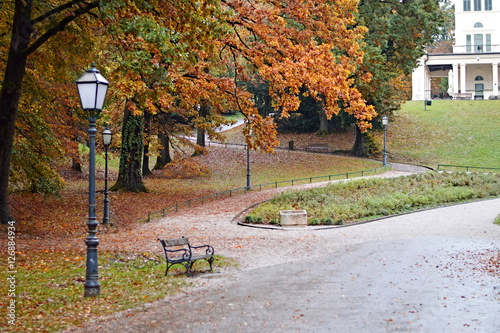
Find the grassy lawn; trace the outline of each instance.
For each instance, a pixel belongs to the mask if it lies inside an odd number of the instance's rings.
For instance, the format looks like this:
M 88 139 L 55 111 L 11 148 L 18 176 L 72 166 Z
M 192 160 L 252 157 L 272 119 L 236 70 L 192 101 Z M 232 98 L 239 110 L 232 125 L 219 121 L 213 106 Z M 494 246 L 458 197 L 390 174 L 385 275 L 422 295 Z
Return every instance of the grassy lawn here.
M 406 103 L 396 117 L 392 119 L 387 129 L 387 147 L 389 154 L 389 159 L 394 161 L 421 164 L 435 167 L 439 164 L 445 164 L 487 167 L 500 167 L 500 101 L 495 100 L 479 101 L 432 101 L 432 106 L 427 106 L 427 111 L 424 111 L 424 101 L 411 101 Z
M 3 312 L 7 307 L 7 303 L 1 301 L 3 319 L 0 324 L 0 331 L 7 332 L 55 332 L 72 325 L 79 325 L 86 321 L 136 307 L 141 304 L 154 302 L 176 293 L 190 284 L 189 279 L 183 274 L 186 269 L 174 266 L 165 278 L 165 261 L 163 257 L 150 253 L 99 253 L 99 279 L 102 296 L 86 298 L 83 295 L 83 284 L 85 280 L 85 257 L 80 253 L 68 251 L 69 252 L 30 251 L 32 252 L 18 252 L 16 256 L 16 294 L 16 307 L 17 311 L 16 326 L 9 325 Z M 236 265 L 235 261 L 216 256 L 213 269 Z M 207 271 L 210 267 L 205 261 L 195 262 L 193 273 Z M 9 284 L 3 283 L 0 288 L 1 295 L 7 295 Z M 3 272 L 1 276 L 3 281 L 7 281 L 7 272 Z M 2 262 L 6 262 L 6 258 L 2 256 Z

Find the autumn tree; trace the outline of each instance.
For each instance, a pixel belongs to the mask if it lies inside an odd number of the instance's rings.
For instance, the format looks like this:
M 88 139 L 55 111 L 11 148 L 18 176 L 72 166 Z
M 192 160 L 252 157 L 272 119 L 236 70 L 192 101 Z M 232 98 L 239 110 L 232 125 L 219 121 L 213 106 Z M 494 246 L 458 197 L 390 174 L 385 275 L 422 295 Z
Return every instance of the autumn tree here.
M 376 114 L 373 107 L 366 105 L 362 95 L 353 85 L 354 80 L 352 76 L 358 66 L 362 63 L 363 55 L 361 48 L 362 40 L 365 29 L 355 25 L 356 1 L 307 1 L 224 1 L 236 14 L 229 23 L 233 29 L 235 38 L 226 42 L 228 50 L 235 59 L 242 59 L 242 62 L 235 64 L 235 71 L 243 76 L 246 72 L 243 60 L 253 66 L 265 82 L 269 83 L 269 91 L 275 106 L 284 118 L 300 106 L 300 95 L 312 97 L 320 102 L 328 119 L 340 111 L 339 102 L 343 105 L 346 112 L 354 116 L 359 127 L 365 130 L 371 127 L 370 121 Z M 247 132 L 252 129 L 255 136 L 255 126 L 249 126 Z M 362 78 L 369 82 L 369 74 Z
M 360 93 L 352 84 L 351 76 L 362 61 L 360 46 L 364 29 L 355 25 L 354 14 L 357 6 L 354 2 L 294 1 L 285 3 L 272 1 L 205 1 L 192 3 L 160 2 L 141 6 L 109 5 L 106 25 L 112 37 L 111 41 L 120 50 L 115 69 L 119 95 L 116 100 L 127 98 L 127 106 L 134 116 L 139 116 L 145 112 L 176 114 L 188 119 L 200 133 L 216 136 L 215 128 L 221 123 L 220 113 L 225 110 L 239 110 L 248 119 L 245 132 L 249 146 L 269 151 L 277 144 L 273 119 L 259 114 L 251 95 L 241 83 L 248 80 L 250 73 L 258 73 L 269 86 L 269 94 L 284 117 L 300 106 L 300 95 L 308 96 L 320 101 L 328 118 L 339 112 L 341 103 L 346 111 L 354 116 L 359 126 L 364 130 L 370 127 L 370 121 L 375 115 L 373 108 L 366 105 Z M 132 140 L 140 145 L 143 140 Z M 207 105 L 212 111 L 207 115 Z M 141 14 L 142 20 L 134 19 Z M 145 15 L 152 6 L 154 10 Z M 369 81 L 369 74 L 363 78 Z M 122 163 L 126 167 L 133 164 Z
M 152 122 L 163 121 L 159 124 L 149 124 L 152 132 L 156 128 L 161 135 L 175 136 L 185 144 L 189 144 L 186 137 L 194 127 L 206 131 L 209 135 L 217 136 L 215 129 L 226 120 L 219 115 L 223 110 L 235 108 L 234 99 L 227 91 L 233 91 L 232 81 L 222 75 L 213 75 L 206 69 L 215 67 L 218 41 L 225 32 L 224 20 L 226 13 L 218 1 L 196 1 L 180 3 L 176 1 L 124 1 L 103 6 L 102 11 L 104 21 L 107 27 L 107 45 L 112 54 L 113 71 L 112 78 L 118 88 L 114 97 L 115 110 L 125 104 L 128 116 L 123 118 L 123 128 L 136 128 L 130 138 L 122 141 L 122 148 L 118 182 L 111 188 L 115 190 L 140 191 L 145 190 L 138 164 L 126 161 L 141 161 L 143 149 L 142 129 L 144 116 Z M 199 113 L 199 106 L 210 104 L 212 112 Z M 135 179 L 124 179 L 125 175 L 134 175 Z M 164 121 L 183 118 L 183 122 Z M 164 141 L 172 142 L 172 137 L 164 137 Z
M 63 2 L 48 1 L 42 3 L 31 0 L 17 0 L 2 3 L 2 23 L 0 35 L 2 39 L 2 85 L 0 93 L 0 147 L 0 219 L 2 223 L 7 223 L 11 219 L 8 208 L 8 189 L 14 140 L 16 131 L 16 122 L 21 99 L 23 92 L 23 84 L 26 76 L 27 60 L 37 52 L 54 36 L 65 29 L 76 20 L 96 9 L 99 5 L 99 1 L 92 1 L 74 0 Z

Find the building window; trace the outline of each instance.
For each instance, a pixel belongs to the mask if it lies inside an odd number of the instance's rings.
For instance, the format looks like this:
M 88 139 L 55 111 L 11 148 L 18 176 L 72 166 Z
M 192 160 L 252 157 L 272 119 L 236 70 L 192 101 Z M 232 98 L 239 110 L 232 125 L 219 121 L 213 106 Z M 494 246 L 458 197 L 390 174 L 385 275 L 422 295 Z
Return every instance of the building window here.
M 484 3 L 485 11 L 492 11 L 492 0 L 485 0 Z
M 486 52 L 491 52 L 491 34 L 487 34 L 485 35 L 486 43 Z
M 471 48 L 471 35 L 466 35 L 466 52 L 469 53 L 472 51 Z
M 479 75 L 475 77 L 475 81 L 484 81 L 484 78 L 481 76 Z
M 474 53 L 480 53 L 484 52 L 483 47 L 483 34 L 474 34 Z
M 463 3 L 463 10 L 466 11 L 471 11 L 471 0 L 464 0 Z
M 481 0 L 474 0 L 474 11 L 481 11 Z
M 483 27 L 482 23 L 478 22 L 474 24 L 474 28 L 483 28 Z

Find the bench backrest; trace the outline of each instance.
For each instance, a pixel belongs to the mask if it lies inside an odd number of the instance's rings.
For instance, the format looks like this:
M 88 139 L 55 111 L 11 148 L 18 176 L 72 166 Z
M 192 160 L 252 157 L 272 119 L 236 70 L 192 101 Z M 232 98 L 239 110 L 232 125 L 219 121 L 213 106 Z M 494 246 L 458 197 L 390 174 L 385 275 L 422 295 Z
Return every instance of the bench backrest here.
M 164 240 L 164 243 L 166 247 L 177 246 L 181 246 L 188 245 L 189 243 L 188 238 L 181 238 L 177 239 L 170 239 Z

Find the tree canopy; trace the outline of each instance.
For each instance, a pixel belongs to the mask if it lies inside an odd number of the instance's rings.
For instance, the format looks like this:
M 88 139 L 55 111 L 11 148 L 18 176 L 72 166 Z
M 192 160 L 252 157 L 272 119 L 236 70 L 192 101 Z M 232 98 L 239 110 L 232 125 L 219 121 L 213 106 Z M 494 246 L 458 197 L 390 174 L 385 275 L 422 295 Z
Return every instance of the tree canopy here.
M 246 117 L 245 133 L 250 147 L 270 152 L 276 145 L 276 127 L 272 118 L 259 114 L 248 85 L 250 78 L 256 78 L 267 85 L 273 106 L 285 117 L 299 108 L 301 98 L 314 98 L 329 118 L 343 110 L 351 115 L 361 131 L 369 129 L 377 109 L 376 79 L 387 83 L 397 79 L 395 74 L 408 74 L 421 46 L 431 36 L 421 28 L 432 21 L 437 0 L 388 1 L 380 2 L 361 0 L 359 18 L 357 1 L 294 0 L 285 2 L 272 0 L 111 0 L 106 2 L 77 0 L 55 1 L 12 0 L 2 2 L 0 21 L 0 64 L 2 84 L 0 103 L 0 217 L 4 223 L 10 218 L 7 204 L 9 177 L 12 183 L 39 192 L 56 193 L 62 183 L 51 166 L 55 161 L 69 157 L 78 160 L 78 141 L 84 142 L 86 135 L 85 115 L 80 111 L 74 81 L 94 59 L 111 84 L 105 110 L 101 116 L 101 123 L 113 124 L 115 130 L 137 126 L 129 140 L 122 139 L 122 160 L 141 160 L 145 121 L 149 136 L 156 135 L 183 141 L 194 127 L 205 131 L 211 136 L 217 136 L 216 128 L 225 121 L 221 113 L 238 110 Z M 387 76 L 382 74 L 392 66 L 396 67 Z

